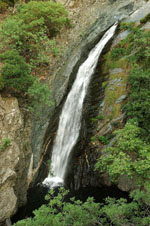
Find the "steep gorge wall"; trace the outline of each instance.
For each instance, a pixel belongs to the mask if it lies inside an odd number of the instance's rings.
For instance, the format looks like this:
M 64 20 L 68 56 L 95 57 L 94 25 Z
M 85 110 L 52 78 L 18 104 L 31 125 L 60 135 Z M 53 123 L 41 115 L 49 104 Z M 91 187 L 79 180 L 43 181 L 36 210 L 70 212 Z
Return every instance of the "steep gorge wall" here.
M 16 98 L 10 97 L 6 97 L 4 98 L 0 97 L 0 138 L 1 142 L 0 151 L 0 222 L 2 222 L 6 219 L 13 215 L 19 206 L 25 204 L 29 179 L 28 172 L 30 161 L 31 156 L 30 139 L 29 135 L 30 127 L 27 122 L 25 126 L 25 122 L 18 106 L 18 102 Z M 8 146 L 3 144 L 5 143 L 6 139 L 11 143 Z

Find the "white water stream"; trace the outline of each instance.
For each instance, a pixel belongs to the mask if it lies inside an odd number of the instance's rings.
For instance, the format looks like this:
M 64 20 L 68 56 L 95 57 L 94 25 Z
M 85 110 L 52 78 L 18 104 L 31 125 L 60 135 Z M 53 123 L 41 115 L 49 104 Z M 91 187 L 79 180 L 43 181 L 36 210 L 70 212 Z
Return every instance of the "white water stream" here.
M 51 169 L 49 174 L 47 178 L 42 182 L 47 186 L 53 188 L 62 185 L 64 182 L 65 177 L 69 158 L 71 152 L 77 141 L 79 134 L 81 125 L 81 121 L 82 109 L 84 100 L 92 74 L 93 74 L 97 64 L 100 55 L 103 49 L 107 43 L 113 36 L 116 30 L 117 24 L 115 24 L 107 31 L 99 42 L 89 53 L 88 57 L 80 67 L 78 71 L 77 75 L 71 90 L 69 93 L 61 113 L 60 119 L 55 141 L 52 152 L 51 165 Z

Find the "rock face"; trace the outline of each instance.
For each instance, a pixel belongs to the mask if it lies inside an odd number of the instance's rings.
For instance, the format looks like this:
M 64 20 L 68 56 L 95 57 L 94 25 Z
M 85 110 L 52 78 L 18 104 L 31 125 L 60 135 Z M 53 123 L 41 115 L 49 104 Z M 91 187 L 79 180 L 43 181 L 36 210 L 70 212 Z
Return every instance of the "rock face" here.
M 31 155 L 31 151 L 29 143 L 29 139 L 26 135 L 27 130 L 25 130 L 24 121 L 18 106 L 18 102 L 16 98 L 8 97 L 10 98 L 4 98 L 0 97 L 0 223 L 4 221 L 13 215 L 19 206 L 23 205 L 26 201 L 26 197 L 28 182 L 28 174 L 29 160 Z

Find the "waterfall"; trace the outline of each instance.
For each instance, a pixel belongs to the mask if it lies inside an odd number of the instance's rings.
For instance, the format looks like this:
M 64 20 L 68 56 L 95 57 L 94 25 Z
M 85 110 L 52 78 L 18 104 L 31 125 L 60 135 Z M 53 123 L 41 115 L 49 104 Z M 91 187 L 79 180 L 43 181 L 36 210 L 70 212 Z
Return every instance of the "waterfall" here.
M 70 154 L 77 141 L 79 134 L 81 125 L 81 121 L 82 109 L 84 100 L 92 74 L 93 74 L 97 64 L 100 55 L 103 49 L 107 43 L 113 36 L 117 26 L 117 22 L 107 31 L 99 42 L 90 52 L 87 59 L 84 62 L 79 68 L 77 75 L 71 90 L 68 95 L 60 116 L 58 129 L 57 132 L 56 137 L 52 151 L 51 165 L 51 169 L 47 178 L 42 183 L 52 188 L 62 185 L 64 182 L 67 167 Z

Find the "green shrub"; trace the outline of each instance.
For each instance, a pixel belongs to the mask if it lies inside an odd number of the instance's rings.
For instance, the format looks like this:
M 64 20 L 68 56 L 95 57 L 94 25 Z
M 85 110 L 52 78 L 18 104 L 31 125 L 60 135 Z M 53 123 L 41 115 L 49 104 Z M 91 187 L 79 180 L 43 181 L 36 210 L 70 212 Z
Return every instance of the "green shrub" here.
M 92 123 L 96 123 L 97 121 L 97 119 L 95 118 L 90 118 L 90 120 Z
M 122 22 L 120 25 L 120 30 L 128 30 L 132 31 L 134 27 L 135 23 L 133 22 Z
M 117 59 L 115 60 L 119 59 L 122 55 L 123 57 L 124 52 L 124 48 L 114 48 L 111 52 L 111 58 L 113 59 Z
M 149 165 L 150 157 L 150 145 L 145 142 L 140 138 L 143 133 L 143 130 L 139 127 L 137 126 L 137 122 L 138 121 L 134 120 L 132 121 L 127 123 L 123 129 L 118 130 L 113 133 L 117 135 L 117 137 L 112 147 L 109 147 L 103 150 L 104 155 L 103 153 L 102 155 L 98 160 L 96 164 L 96 169 L 100 170 L 102 172 L 108 172 L 112 181 L 116 181 L 121 175 L 127 175 L 130 177 L 134 177 L 135 180 L 141 181 L 141 186 L 142 184 L 144 179 L 149 179 L 150 171 L 150 163 Z
M 43 205 L 38 209 L 40 210 L 35 210 L 34 213 L 35 214 L 34 218 L 29 218 L 18 222 L 18 223 L 14 224 L 14 226 L 67 226 L 71 225 L 78 226 L 82 226 L 97 225 L 98 220 L 99 218 L 99 214 L 100 204 L 94 202 L 92 198 L 88 198 L 87 201 L 83 202 L 79 200 L 75 200 L 75 198 L 70 198 L 72 199 L 68 202 L 64 202 L 64 197 L 68 192 L 64 191 L 61 187 L 60 191 L 57 196 L 53 196 L 54 191 L 52 189 L 49 194 L 45 198 L 50 201 L 48 205 Z
M 2 142 L 1 146 L 0 147 L 0 151 L 4 151 L 5 149 L 11 145 L 10 139 L 9 138 L 5 138 Z
M 6 87 L 15 89 L 24 93 L 25 92 L 28 90 L 29 86 L 31 86 L 33 82 L 33 79 L 30 74 L 31 70 L 30 65 L 26 63 L 23 57 L 19 55 L 17 51 L 15 50 L 10 50 L 12 51 L 7 51 L 3 54 L 0 55 L 1 60 L 4 62 L 4 66 L 3 64 L 1 75 L 2 75 L 2 80 L 4 84 Z
M 40 104 L 44 104 L 48 106 L 51 106 L 52 102 L 50 97 L 51 97 L 49 88 L 46 84 L 42 84 L 36 79 L 35 79 L 32 85 L 29 87 L 27 92 L 31 101 L 28 107 L 28 109 L 30 109 L 32 111 L 39 113 L 39 108 Z
M 96 138 L 93 136 L 90 138 L 91 142 L 95 142 Z
M 1 32 L 0 40 L 3 45 L 3 49 L 15 49 L 30 63 L 32 59 L 37 60 L 36 64 L 38 64 L 38 60 L 43 52 L 48 55 L 47 48 L 49 49 L 51 46 L 51 50 L 56 56 L 59 50 L 54 42 L 49 42 L 49 38 L 55 37 L 58 32 L 60 32 L 61 28 L 69 24 L 68 14 L 64 7 L 61 4 L 50 1 L 46 2 L 38 1 L 32 1 L 26 4 L 22 4 L 18 7 L 18 11 L 16 15 L 10 16 L 3 22 L 1 28 L 0 32 Z M 49 53 L 50 55 L 50 51 L 48 49 Z
M 98 115 L 97 119 L 99 120 L 103 120 L 104 118 L 104 116 L 102 115 Z
M 68 18 L 68 14 L 64 6 L 59 3 L 58 3 L 51 1 L 44 2 L 42 1 L 32 1 L 27 4 L 22 4 L 18 9 L 18 16 L 23 20 L 24 24 L 28 25 L 27 29 L 30 31 L 33 29 L 33 31 L 39 31 L 41 30 L 41 26 L 44 26 L 46 29 L 46 34 L 49 36 L 47 37 L 52 37 L 56 35 L 56 33 L 60 32 L 60 29 L 65 25 L 70 25 L 69 19 Z
M 16 95 L 15 92 L 21 92 L 22 96 L 28 97 L 28 104 L 30 100 L 30 110 L 37 109 L 37 104 L 44 104 L 49 105 L 51 104 L 50 97 L 50 93 L 49 88 L 45 85 L 41 84 L 38 80 L 31 76 L 31 69 L 41 65 L 49 63 L 49 55 L 54 54 L 52 55 L 56 56 L 60 53 L 60 49 L 57 45 L 54 38 L 61 30 L 65 26 L 70 26 L 70 22 L 68 18 L 68 14 L 64 7 L 59 3 L 51 1 L 31 1 L 25 4 L 26 3 L 19 4 L 17 9 L 17 13 L 8 17 L 2 24 L 0 30 L 0 57 L 3 62 L 1 73 L 0 84 L 0 90 L 5 86 L 6 90 Z
M 4 87 L 4 83 L 2 79 L 2 75 L 0 73 L 0 92 Z
M 75 198 L 71 198 L 70 200 L 65 202 L 65 196 L 68 192 L 61 188 L 56 196 L 54 196 L 54 192 L 52 189 L 46 198 L 50 202 L 46 205 L 42 205 L 39 209 L 34 211 L 35 216 L 32 218 L 28 218 L 17 222 L 14 226 L 76 226 L 108 226 L 112 225 L 117 226 L 132 226 L 130 225 L 139 226 L 146 226 L 150 225 L 150 188 L 145 186 L 145 192 L 138 189 L 129 194 L 132 199 L 129 203 L 124 197 L 117 200 L 114 198 L 106 198 L 105 203 L 101 204 L 94 202 L 93 198 L 89 198 L 84 202 L 79 200 L 75 200 Z
M 137 64 L 131 71 L 129 75 L 128 82 L 129 80 L 130 85 L 129 100 L 127 104 L 123 107 L 123 109 L 126 113 L 129 119 L 130 118 L 137 118 L 139 126 L 144 129 L 145 133 L 145 136 L 143 133 L 143 138 L 149 139 L 150 125 L 149 126 L 150 116 L 150 110 L 149 112 L 150 106 L 150 70 L 144 70 L 140 67 Z
M 109 143 L 108 137 L 106 136 L 98 136 L 99 141 L 103 144 L 105 144 L 105 145 Z

